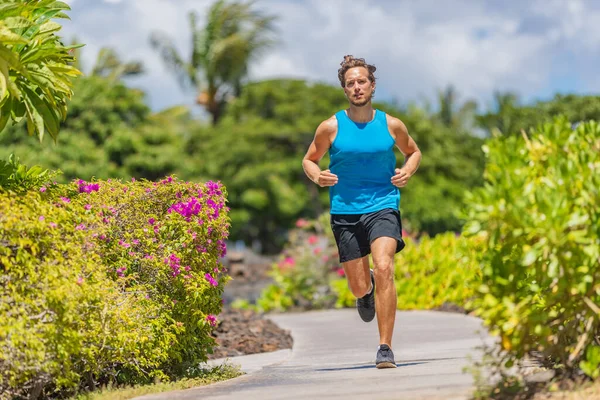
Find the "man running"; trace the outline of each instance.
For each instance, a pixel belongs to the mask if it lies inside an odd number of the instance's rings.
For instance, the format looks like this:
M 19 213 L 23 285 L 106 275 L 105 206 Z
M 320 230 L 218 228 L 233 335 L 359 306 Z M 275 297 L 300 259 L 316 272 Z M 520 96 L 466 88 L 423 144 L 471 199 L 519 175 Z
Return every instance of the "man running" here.
M 372 99 L 376 86 L 374 74 L 376 67 L 367 63 L 364 59 L 346 55 L 337 76 L 349 102 L 349 108 L 338 112 L 320 124 L 303 160 L 303 168 L 307 176 L 320 187 L 329 187 L 331 224 L 338 248 L 340 261 L 347 277 L 349 288 L 356 298 L 358 312 L 363 321 L 369 322 L 377 315 L 380 343 L 376 357 L 376 368 L 396 368 L 392 345 L 392 340 L 397 304 L 397 296 L 394 279 L 394 255 L 404 248 L 399 208 L 400 200 L 400 188 L 405 186 L 417 169 L 421 160 L 421 152 L 402 121 L 372 107 Z M 329 169 L 321 170 L 318 163 L 328 150 L 330 158 Z M 395 146 L 403 153 L 405 161 L 401 168 L 396 168 Z M 374 269 L 370 270 L 369 253 L 372 258 Z

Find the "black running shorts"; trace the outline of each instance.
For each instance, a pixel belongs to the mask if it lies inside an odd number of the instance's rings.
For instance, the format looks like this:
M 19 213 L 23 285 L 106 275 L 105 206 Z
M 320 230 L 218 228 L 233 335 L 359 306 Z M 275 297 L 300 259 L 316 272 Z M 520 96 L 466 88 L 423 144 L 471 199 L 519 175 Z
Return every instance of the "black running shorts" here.
M 349 261 L 363 257 L 371 253 L 370 244 L 376 239 L 380 237 L 391 237 L 397 239 L 397 244 L 396 253 L 400 252 L 405 246 L 402 236 L 402 229 L 400 213 L 397 209 L 386 208 L 382 210 L 374 212 L 362 214 L 333 214 L 330 219 L 333 232 L 337 244 L 340 262 L 344 262 Z

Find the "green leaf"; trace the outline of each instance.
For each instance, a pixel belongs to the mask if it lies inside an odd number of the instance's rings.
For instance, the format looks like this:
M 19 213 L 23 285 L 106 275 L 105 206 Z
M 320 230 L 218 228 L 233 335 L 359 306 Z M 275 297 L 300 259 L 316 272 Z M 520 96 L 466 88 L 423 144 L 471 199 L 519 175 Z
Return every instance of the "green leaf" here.
M 46 22 L 40 26 L 40 34 L 46 34 L 58 31 L 63 27 L 61 25 L 57 23 L 52 21 L 47 21 L 49 22 Z
M 15 44 L 17 43 L 26 44 L 29 42 L 19 35 L 13 32 L 7 27 L 4 24 L 0 23 L 0 43 L 7 44 Z
M 538 258 L 538 254 L 536 250 L 532 249 L 532 250 L 527 251 L 523 259 L 522 264 L 522 265 L 527 266 L 529 266 L 533 264 L 537 259 Z
M 11 114 L 12 99 L 10 97 L 0 108 L 0 132 L 3 130 L 10 118 Z
M 0 44 L 0 59 L 5 60 L 9 67 L 22 73 L 25 72 L 22 65 L 19 60 L 16 54 L 14 53 L 3 45 Z
M 8 84 L 7 82 L 9 78 L 8 67 L 5 61 L 1 59 L 0 60 L 0 106 L 4 101 L 6 95 L 7 97 L 8 89 Z
M 42 126 L 46 126 L 51 136 L 56 139 L 60 126 L 58 117 L 52 108 L 48 107 L 47 105 L 34 91 L 27 87 L 24 87 L 23 90 L 26 94 L 28 99 L 31 103 L 35 110 L 42 120 Z M 36 124 L 39 130 L 39 118 L 36 117 Z M 43 132 L 41 134 L 43 137 Z
M 27 109 L 27 122 L 28 132 L 31 136 L 37 131 L 39 140 L 42 141 L 45 132 L 44 119 L 35 107 L 32 102 L 30 96 L 24 96 L 24 102 Z M 23 90 L 29 90 L 28 89 Z

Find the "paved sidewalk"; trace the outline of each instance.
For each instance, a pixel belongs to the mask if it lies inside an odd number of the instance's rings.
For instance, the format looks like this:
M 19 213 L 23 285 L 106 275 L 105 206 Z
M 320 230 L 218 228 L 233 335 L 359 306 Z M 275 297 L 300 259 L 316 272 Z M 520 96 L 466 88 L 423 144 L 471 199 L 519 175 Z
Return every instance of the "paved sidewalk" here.
M 491 340 L 478 319 L 464 315 L 429 311 L 398 312 L 394 338 L 392 344 L 398 368 L 377 370 L 374 363 L 378 341 L 377 322 L 363 323 L 354 309 L 343 309 L 268 316 L 284 329 L 291 329 L 295 347 L 290 350 L 231 358 L 231 362 L 238 363 L 247 374 L 238 378 L 204 387 L 140 397 L 145 400 L 181 400 L 202 399 L 229 400 L 355 399 L 359 400 L 426 399 L 469 399 L 473 386 L 472 375 L 463 372 L 463 367 L 471 365 L 469 358 L 480 359 L 480 352 L 476 349 Z

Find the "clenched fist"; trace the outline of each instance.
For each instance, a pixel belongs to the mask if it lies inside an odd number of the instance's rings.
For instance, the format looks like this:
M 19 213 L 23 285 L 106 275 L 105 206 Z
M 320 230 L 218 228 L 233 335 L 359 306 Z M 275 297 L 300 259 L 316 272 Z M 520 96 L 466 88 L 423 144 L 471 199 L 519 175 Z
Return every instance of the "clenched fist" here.
M 329 169 L 321 171 L 316 182 L 318 185 L 322 187 L 331 186 L 335 185 L 337 183 L 338 179 L 337 175 L 331 173 Z
M 391 182 L 394 186 L 398 187 L 402 187 L 406 186 L 407 183 L 410 178 L 410 176 L 407 172 L 402 169 L 396 168 L 395 171 L 395 175 L 391 178 Z

